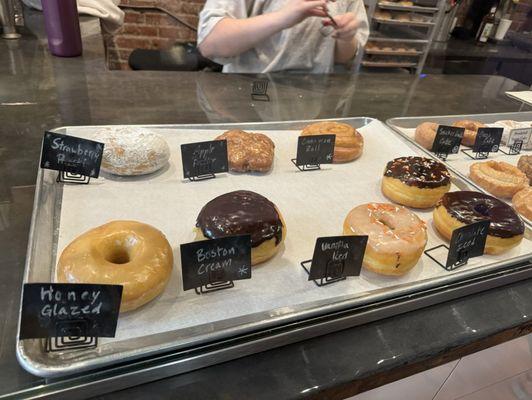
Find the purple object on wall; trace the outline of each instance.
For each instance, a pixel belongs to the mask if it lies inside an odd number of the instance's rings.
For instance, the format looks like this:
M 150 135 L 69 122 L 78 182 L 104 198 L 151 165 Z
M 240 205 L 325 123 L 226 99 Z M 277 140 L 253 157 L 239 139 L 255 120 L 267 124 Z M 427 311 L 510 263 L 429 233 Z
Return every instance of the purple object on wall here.
M 49 48 L 52 54 L 62 57 L 72 57 L 82 55 L 82 46 L 79 20 L 76 0 L 42 0 L 43 12 L 44 16 Z

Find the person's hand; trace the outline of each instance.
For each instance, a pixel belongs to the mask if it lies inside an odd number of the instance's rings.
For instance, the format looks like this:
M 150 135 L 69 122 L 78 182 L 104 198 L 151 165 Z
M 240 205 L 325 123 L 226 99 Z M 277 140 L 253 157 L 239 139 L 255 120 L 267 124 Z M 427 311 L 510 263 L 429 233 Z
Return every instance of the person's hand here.
M 351 41 L 354 37 L 356 33 L 359 26 L 359 23 L 355 17 L 354 13 L 350 12 L 345 14 L 334 16 L 334 19 L 338 27 L 335 27 L 331 20 L 328 18 L 323 19 L 323 26 L 331 26 L 335 28 L 335 32 L 331 36 L 339 41 Z
M 283 25 L 287 28 L 291 27 L 299 23 L 305 19 L 313 16 L 322 17 L 326 17 L 325 9 L 327 4 L 327 0 L 288 0 L 287 4 L 282 7 L 278 12 L 283 22 Z

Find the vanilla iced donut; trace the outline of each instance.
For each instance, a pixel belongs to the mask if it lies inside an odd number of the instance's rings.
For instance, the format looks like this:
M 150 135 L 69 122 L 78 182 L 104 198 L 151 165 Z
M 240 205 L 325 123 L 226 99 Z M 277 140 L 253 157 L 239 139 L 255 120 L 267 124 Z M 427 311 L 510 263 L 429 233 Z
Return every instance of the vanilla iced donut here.
M 95 140 L 102 142 L 105 144 L 101 167 L 103 171 L 113 174 L 127 176 L 142 175 L 152 173 L 160 169 L 167 164 L 170 156 L 170 150 L 168 145 L 162 136 L 145 129 L 136 127 L 121 127 L 119 128 L 110 128 L 102 130 L 96 134 Z
M 356 207 L 349 212 L 344 221 L 343 230 L 344 235 L 368 235 L 368 241 L 363 261 L 364 267 L 379 274 L 396 276 L 404 274 L 415 266 L 422 254 L 427 242 L 426 224 L 418 216 L 404 207 L 385 203 L 368 203 Z
M 79 236 L 64 249 L 59 259 L 56 274 L 56 281 L 62 283 L 84 283 L 122 285 L 123 289 L 120 310 L 122 312 L 133 310 L 145 304 L 153 299 L 163 291 L 170 277 L 173 265 L 173 255 L 172 248 L 163 234 L 155 228 L 149 225 L 134 221 L 113 221 L 88 231 Z

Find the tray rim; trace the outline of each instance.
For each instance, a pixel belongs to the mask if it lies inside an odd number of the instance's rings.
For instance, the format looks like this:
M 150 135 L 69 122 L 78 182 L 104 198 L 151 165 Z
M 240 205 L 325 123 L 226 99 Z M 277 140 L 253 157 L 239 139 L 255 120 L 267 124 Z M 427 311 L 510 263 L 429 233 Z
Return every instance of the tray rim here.
M 529 115 L 532 121 L 532 111 L 523 111 L 521 112 L 495 113 L 477 114 L 444 115 L 438 116 L 427 116 L 405 117 L 396 117 L 387 119 L 385 123 L 388 126 L 397 133 L 420 149 L 425 153 L 430 155 L 434 158 L 435 157 L 433 153 L 423 147 L 401 130 L 398 126 L 393 123 L 396 121 L 403 121 L 407 120 L 412 121 L 442 118 L 480 119 L 484 116 L 488 116 L 492 117 L 497 116 L 507 116 L 517 114 L 521 114 Z M 441 162 L 456 175 L 467 182 L 481 192 L 492 196 L 488 191 L 480 186 L 453 166 L 449 160 L 444 160 L 446 161 L 438 160 Z M 523 216 L 520 216 L 524 223 L 530 228 L 532 228 L 532 221 Z
M 479 277 L 529 259 L 531 255 L 527 254 L 504 261 L 489 264 L 449 275 L 417 282 L 412 284 L 396 286 L 392 295 L 388 289 L 380 290 L 369 299 L 365 296 L 340 300 L 310 309 L 302 310 L 294 307 L 290 314 L 278 315 L 274 318 L 268 318 L 273 310 L 251 314 L 245 317 L 256 317 L 262 315 L 263 319 L 259 322 L 253 321 L 235 327 L 225 328 L 219 331 L 198 336 L 186 343 L 180 343 L 176 340 L 163 346 L 148 346 L 144 352 L 126 351 L 127 356 L 116 360 L 111 353 L 100 357 L 95 357 L 89 361 L 73 362 L 66 366 L 59 367 L 33 360 L 19 337 L 20 321 L 20 307 L 18 317 L 16 354 L 19 362 L 27 371 L 35 375 L 48 378 L 67 376 L 78 372 L 91 371 L 114 364 L 118 362 L 133 361 L 141 357 L 153 356 L 160 353 L 198 347 L 208 342 L 219 341 L 229 337 L 233 337 L 274 326 L 281 326 L 291 322 L 303 321 L 318 316 L 322 316 L 337 311 L 348 310 L 357 306 L 366 305 L 387 299 L 392 299 L 412 293 L 419 292 L 424 289 L 443 289 L 446 283 L 453 283 L 466 280 L 473 277 Z M 282 125 L 306 124 L 319 121 L 362 122 L 364 126 L 374 121 L 380 122 L 393 133 L 398 133 L 382 121 L 369 117 L 346 117 L 309 120 L 299 120 L 239 123 L 203 124 L 150 124 L 146 125 L 138 124 L 133 126 L 175 129 L 197 128 L 202 129 L 216 129 L 229 127 L 258 126 L 270 127 L 274 129 L 283 129 L 274 125 Z M 39 168 L 33 206 L 24 275 L 22 284 L 27 283 L 29 276 L 32 256 L 31 252 L 34 234 L 36 228 L 38 207 L 42 193 L 45 174 L 54 172 Z M 81 125 L 79 126 L 62 126 L 51 130 L 56 131 L 63 129 L 89 127 L 94 128 L 114 125 Z M 160 334 L 152 335 L 145 337 L 170 335 L 175 330 Z M 121 342 L 137 341 L 143 337 L 125 340 Z M 123 124 L 115 124 L 119 126 L 128 126 Z

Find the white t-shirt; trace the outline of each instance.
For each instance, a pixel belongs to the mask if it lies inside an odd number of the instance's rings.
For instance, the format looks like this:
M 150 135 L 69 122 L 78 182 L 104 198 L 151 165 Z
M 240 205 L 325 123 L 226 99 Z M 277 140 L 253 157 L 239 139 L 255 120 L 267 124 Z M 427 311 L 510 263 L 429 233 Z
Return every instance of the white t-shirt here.
M 277 33 L 266 39 L 255 47 L 235 57 L 227 58 L 215 58 L 214 61 L 224 65 L 223 72 L 251 73 L 265 73 L 279 71 L 301 71 L 317 73 L 328 73 L 333 71 L 334 63 L 335 39 L 328 35 L 324 34 L 322 19 L 318 17 L 311 17 L 290 28 Z M 242 19 L 277 11 L 285 4 L 287 0 L 207 0 L 203 9 L 200 14 L 198 33 L 198 45 L 207 37 L 217 23 L 224 18 Z M 364 46 L 369 35 L 369 26 L 363 0 L 338 0 L 328 3 L 328 9 L 331 15 L 338 15 L 353 11 L 360 24 L 356 34 L 356 39 L 360 46 Z

